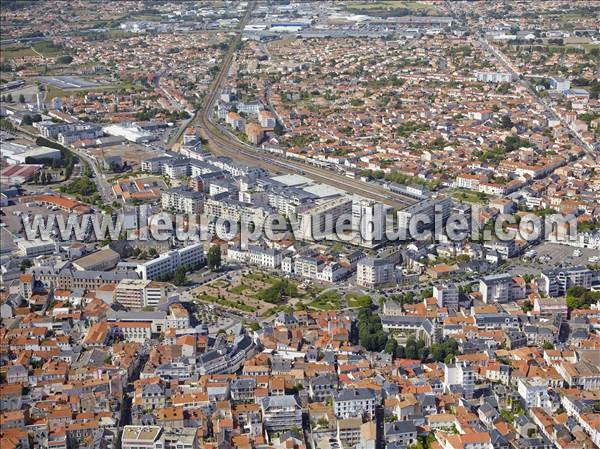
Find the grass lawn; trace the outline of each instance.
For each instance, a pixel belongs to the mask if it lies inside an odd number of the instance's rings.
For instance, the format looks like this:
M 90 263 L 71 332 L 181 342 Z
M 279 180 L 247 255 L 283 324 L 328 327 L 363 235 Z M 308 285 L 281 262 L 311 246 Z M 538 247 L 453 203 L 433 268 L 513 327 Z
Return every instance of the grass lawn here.
M 37 54 L 33 51 L 31 47 L 11 46 L 2 49 L 2 59 L 12 59 L 31 56 L 37 56 Z
M 452 197 L 456 200 L 469 203 L 476 204 L 482 204 L 486 202 L 488 198 L 485 194 L 478 192 L 472 191 L 465 189 L 455 189 L 452 193 Z
M 355 293 L 351 293 L 347 295 L 347 299 L 348 307 L 357 308 L 362 308 L 370 306 L 372 303 L 371 299 L 369 295 L 360 295 Z
M 334 290 L 329 290 L 319 296 L 314 300 L 308 304 L 308 306 L 314 308 L 322 310 L 338 310 L 341 306 L 340 297 L 338 292 Z
M 262 273 L 258 272 L 251 272 L 247 274 L 244 277 L 251 280 L 258 281 L 270 284 L 272 284 L 279 280 L 279 278 Z
M 68 53 L 67 49 L 61 46 L 56 45 L 51 41 L 46 40 L 42 41 L 39 41 L 32 44 L 32 48 L 39 53 L 46 57 L 52 57 Z
M 359 1 L 354 1 L 348 2 L 347 7 L 349 9 L 371 9 L 375 10 L 386 9 L 397 9 L 402 8 L 418 10 L 421 9 L 434 9 L 433 5 L 423 3 L 416 1 L 388 0 L 371 2 Z
M 51 100 L 52 98 L 59 97 L 57 98 L 65 97 L 69 97 L 76 94 L 76 91 L 69 91 L 62 89 L 61 89 L 50 84 L 49 83 L 46 87 L 47 94 L 46 97 L 47 100 Z
M 559 21 L 563 23 L 568 22 L 579 20 L 586 17 L 586 15 L 580 12 L 571 12 L 567 13 L 561 14 L 559 16 Z
M 46 99 L 50 100 L 55 97 L 83 96 L 89 92 L 102 93 L 117 91 L 122 89 L 135 88 L 135 86 L 133 86 L 129 83 L 121 83 L 114 85 L 100 85 L 93 87 L 88 87 L 80 89 L 71 89 L 69 90 L 61 89 L 50 84 L 46 84 L 47 95 Z
M 230 292 L 236 294 L 240 294 L 246 290 L 251 288 L 243 284 L 240 284 L 234 287 L 229 290 Z
M 415 13 L 425 13 L 428 15 L 437 15 L 439 12 L 434 5 L 415 1 L 387 0 L 383 1 L 368 2 L 364 1 L 351 1 L 346 4 L 346 8 L 351 12 L 363 13 L 373 15 L 392 13 L 396 10 L 407 10 L 412 11 Z
M 590 50 L 600 48 L 600 44 L 594 43 L 585 43 L 581 44 L 571 43 L 561 45 L 553 44 L 545 43 L 547 44 L 537 44 L 523 43 L 521 44 L 509 44 L 517 47 L 521 47 L 525 48 L 533 46 L 534 47 L 545 47 L 548 51 L 555 52 L 561 52 L 567 49 L 572 48 L 580 48 L 584 49 L 588 54 Z

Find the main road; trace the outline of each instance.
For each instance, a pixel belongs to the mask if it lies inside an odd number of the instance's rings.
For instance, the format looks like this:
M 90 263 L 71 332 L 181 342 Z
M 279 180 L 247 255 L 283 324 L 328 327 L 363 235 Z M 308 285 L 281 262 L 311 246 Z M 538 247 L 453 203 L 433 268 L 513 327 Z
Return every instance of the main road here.
M 516 70 L 510 60 L 504 54 L 501 50 L 490 44 L 486 38 L 483 37 L 479 39 L 480 44 L 500 62 L 504 68 L 517 78 L 519 83 L 527 89 L 534 99 L 545 111 L 550 117 L 560 122 L 563 126 L 571 131 L 571 136 L 582 149 L 584 154 L 588 156 L 593 160 L 596 160 L 597 156 L 592 146 L 583 140 L 577 130 L 573 128 L 572 124 L 566 121 L 554 107 L 546 101 L 540 98 L 535 91 L 529 81 L 524 78 L 520 72 Z
M 251 2 L 239 25 L 236 36 L 232 41 L 227 52 L 224 57 L 220 71 L 212 82 L 211 87 L 202 107 L 187 126 L 199 125 L 204 136 L 208 140 L 210 148 L 215 155 L 227 156 L 235 160 L 248 165 L 258 166 L 275 173 L 297 173 L 316 181 L 339 188 L 347 192 L 380 202 L 397 209 L 401 209 L 415 202 L 413 199 L 396 194 L 379 186 L 373 185 L 342 175 L 330 170 L 317 167 L 304 163 L 268 154 L 253 146 L 241 142 L 231 134 L 222 130 L 212 120 L 215 105 L 224 82 L 229 74 L 231 65 L 242 39 L 243 30 L 250 18 L 256 2 Z M 177 141 L 181 138 L 187 127 L 183 127 L 178 134 Z

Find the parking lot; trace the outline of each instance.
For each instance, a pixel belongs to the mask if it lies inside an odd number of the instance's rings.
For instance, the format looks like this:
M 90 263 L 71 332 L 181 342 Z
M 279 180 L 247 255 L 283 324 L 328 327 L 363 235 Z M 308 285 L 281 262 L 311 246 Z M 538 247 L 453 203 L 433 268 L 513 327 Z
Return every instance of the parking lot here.
M 60 89 L 68 89 L 89 88 L 99 86 L 99 84 L 95 82 L 91 81 L 75 76 L 45 76 L 40 78 L 40 80 L 51 85 Z
M 539 245 L 534 248 L 536 252 L 536 257 L 545 256 L 550 257 L 550 260 L 542 265 L 558 266 L 562 263 L 569 265 L 586 265 L 590 263 L 589 259 L 594 256 L 598 256 L 598 251 L 590 248 L 578 248 L 566 245 L 545 242 Z M 580 255 L 576 255 L 576 251 L 580 252 Z
M 19 204 L 2 208 L 4 214 L 1 218 L 1 222 L 5 224 L 5 229 L 15 236 L 19 235 L 22 236 L 23 226 L 23 214 L 30 216 L 30 223 L 32 223 L 33 217 L 37 215 L 42 216 L 45 220 L 51 211 L 47 207 L 30 205 L 24 204 Z M 53 214 L 64 213 L 59 210 L 57 211 L 52 211 Z

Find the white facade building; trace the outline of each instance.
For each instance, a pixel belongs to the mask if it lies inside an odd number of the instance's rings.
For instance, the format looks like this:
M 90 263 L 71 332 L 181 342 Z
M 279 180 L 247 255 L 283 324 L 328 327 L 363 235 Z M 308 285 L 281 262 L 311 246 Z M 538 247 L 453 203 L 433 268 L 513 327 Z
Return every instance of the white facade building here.
M 537 378 L 518 378 L 517 385 L 518 392 L 528 408 L 535 407 L 539 407 L 547 409 L 551 408 L 551 402 L 548 393 L 549 385 L 547 379 Z
M 204 203 L 202 193 L 176 188 L 174 189 L 170 189 L 162 192 L 161 199 L 163 209 L 172 210 L 177 212 L 189 214 L 190 215 L 202 213 Z
M 395 276 L 394 264 L 384 259 L 380 259 L 369 257 L 360 260 L 357 264 L 357 285 L 368 288 L 375 288 L 379 286 L 392 283 L 396 281 Z
M 334 397 L 334 410 L 335 414 L 338 419 L 344 419 L 356 417 L 361 417 L 366 414 L 373 418 L 375 416 L 376 396 L 374 392 L 367 388 L 350 388 L 339 391 Z
M 173 274 L 176 268 L 180 266 L 194 266 L 204 262 L 204 251 L 201 243 L 196 243 L 182 248 L 173 250 L 163 254 L 156 258 L 137 265 L 136 271 L 142 279 L 158 279 Z
M 248 249 L 243 249 L 239 247 L 230 247 L 227 251 L 227 261 L 234 262 L 247 263 L 253 265 L 270 269 L 277 269 L 281 267 L 282 256 L 280 252 L 276 250 L 257 246 L 249 246 Z
M 436 299 L 438 307 L 446 307 L 449 309 L 458 310 L 459 298 L 459 292 L 457 288 L 454 284 L 445 284 L 441 285 L 435 285 L 433 288 L 433 295 Z

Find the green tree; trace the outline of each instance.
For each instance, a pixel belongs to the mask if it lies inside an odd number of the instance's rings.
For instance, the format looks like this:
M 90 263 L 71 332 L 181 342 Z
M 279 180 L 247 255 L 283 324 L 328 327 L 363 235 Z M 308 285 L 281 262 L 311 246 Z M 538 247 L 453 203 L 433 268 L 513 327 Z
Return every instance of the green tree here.
M 285 132 L 284 128 L 283 127 L 279 121 L 277 121 L 274 127 L 274 133 L 279 136 L 283 135 Z
M 185 273 L 185 268 L 180 266 L 175 269 L 175 272 L 173 276 L 173 282 L 177 285 L 181 285 L 185 284 L 186 280 Z
M 398 345 L 397 341 L 393 338 L 388 338 L 387 342 L 384 348 L 384 351 L 389 354 L 395 355 L 397 350 Z
M 24 94 L 20 94 L 18 99 L 19 103 L 25 103 L 25 98 Z
M 566 298 L 566 302 L 567 306 L 571 309 L 586 308 L 600 300 L 600 292 L 596 292 L 588 291 L 584 287 L 580 286 L 571 286 L 567 291 Z
M 533 305 L 530 300 L 525 300 L 521 308 L 524 313 L 526 313 L 532 310 L 533 310 Z
M 24 115 L 22 120 L 22 124 L 25 125 L 31 126 L 33 122 L 32 119 L 32 118 L 29 114 L 25 114 L 27 115 Z
M 513 127 L 513 123 L 509 116 L 510 115 L 503 115 L 501 119 L 501 124 L 503 128 L 508 129 Z
M 69 55 L 65 55 L 61 56 L 60 55 L 57 59 L 56 57 L 56 63 L 59 64 L 69 64 L 73 61 L 73 57 Z
M 388 337 L 386 333 L 383 330 L 380 317 L 378 315 L 374 315 L 370 309 L 365 308 L 360 310 L 358 317 L 358 330 L 359 342 L 366 350 L 379 352 L 384 349 L 387 343 Z
M 173 278 L 173 282 L 177 285 L 180 286 L 185 284 L 187 279 L 186 278 L 186 269 L 184 266 L 180 266 L 175 269 L 175 270 Z
M 20 265 L 20 268 L 21 272 L 24 272 L 33 265 L 32 261 L 29 259 L 23 259 Z
M 221 251 L 219 245 L 212 245 L 209 250 L 207 254 L 207 264 L 209 269 L 213 271 L 218 270 L 221 266 Z

